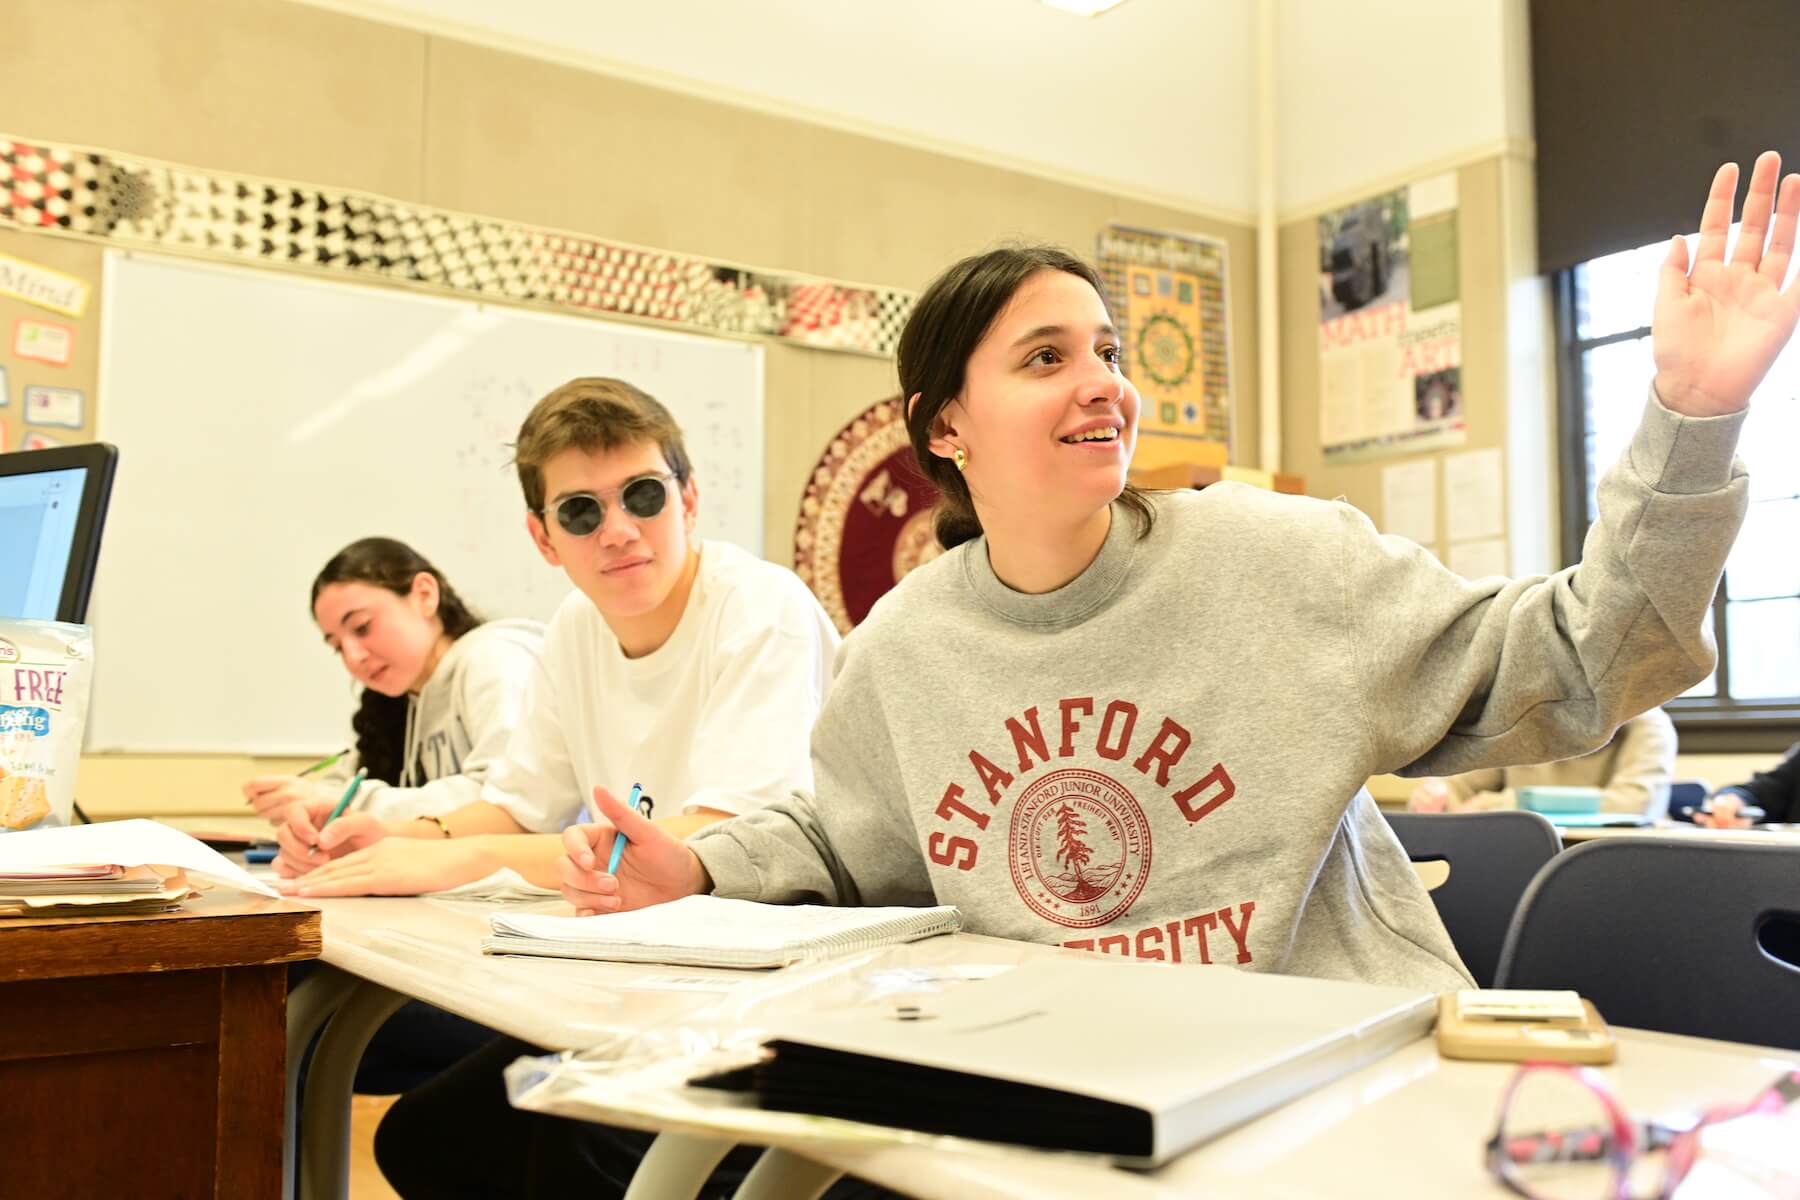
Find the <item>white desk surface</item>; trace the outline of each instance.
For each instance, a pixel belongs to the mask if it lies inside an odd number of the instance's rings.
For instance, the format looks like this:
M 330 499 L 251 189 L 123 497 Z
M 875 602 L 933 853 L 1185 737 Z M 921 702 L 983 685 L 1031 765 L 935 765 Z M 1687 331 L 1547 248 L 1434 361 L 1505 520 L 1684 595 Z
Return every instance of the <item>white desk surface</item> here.
M 930 1200 L 958 1200 L 978 1196 L 1023 1200 L 1216 1196 L 1245 1200 L 1297 1200 L 1322 1196 L 1392 1200 L 1396 1197 L 1504 1197 L 1513 1195 L 1489 1177 L 1482 1156 L 1512 1064 L 1440 1060 L 1432 1040 L 1425 1039 L 1225 1135 L 1152 1172 L 1124 1171 L 1092 1158 L 994 1146 L 963 1152 L 930 1145 L 885 1145 L 789 1136 L 769 1138 L 774 1144 L 898 1191 Z M 1620 1060 L 1602 1070 L 1628 1112 L 1663 1115 L 1746 1099 L 1800 1064 L 1800 1054 L 1631 1030 L 1619 1030 Z M 642 1128 L 657 1125 L 687 1134 L 732 1136 L 733 1126 L 696 1119 L 651 1124 L 624 1108 L 611 1114 L 560 1105 L 548 1110 Z M 1679 1195 L 1747 1194 L 1713 1187 L 1722 1181 L 1703 1160 Z
M 1201 1194 L 1275 1200 L 1303 1197 L 1508 1196 L 1486 1173 L 1481 1156 L 1511 1064 L 1442 1061 L 1428 1038 L 1252 1122 L 1151 1173 L 1123 1171 L 1093 1159 L 1007 1148 L 962 1154 L 937 1147 L 780 1139 L 777 1144 L 896 1190 L 923 1197 L 1169 1197 Z M 438 900 L 369 898 L 318 901 L 324 915 L 325 961 L 552 1050 L 594 1046 L 717 1004 L 730 992 L 643 989 L 648 978 L 715 976 L 741 990 L 766 989 L 771 973 L 481 956 L 478 945 L 493 907 Z M 1601 1069 L 1630 1113 L 1668 1114 L 1747 1098 L 1800 1063 L 1800 1053 L 1619 1029 L 1619 1061 Z M 1056 951 L 965 934 L 914 944 L 908 957 L 953 962 L 1004 962 Z M 699 1121 L 680 1121 L 679 1130 L 698 1134 L 731 1132 Z M 623 1109 L 611 1115 L 621 1125 L 647 1124 Z M 1702 1194 L 1705 1178 L 1697 1174 L 1682 1195 Z M 1171 1037 L 1205 1037 L 1205 1030 L 1171 1030 Z
M 1662 821 L 1649 826 L 1558 828 L 1562 839 L 1566 843 L 1619 838 L 1656 838 L 1680 840 L 1694 844 L 1720 842 L 1771 845 L 1800 845 L 1800 824 L 1728 830 L 1712 829 L 1685 822 Z
M 323 911 L 324 961 L 363 978 L 430 1003 L 537 1045 L 556 1050 L 595 1046 L 717 1002 L 721 993 L 641 987 L 646 979 L 715 977 L 736 984 L 744 973 L 696 968 L 581 962 L 517 956 L 484 956 L 479 947 L 496 906 L 427 898 L 373 897 L 302 901 Z

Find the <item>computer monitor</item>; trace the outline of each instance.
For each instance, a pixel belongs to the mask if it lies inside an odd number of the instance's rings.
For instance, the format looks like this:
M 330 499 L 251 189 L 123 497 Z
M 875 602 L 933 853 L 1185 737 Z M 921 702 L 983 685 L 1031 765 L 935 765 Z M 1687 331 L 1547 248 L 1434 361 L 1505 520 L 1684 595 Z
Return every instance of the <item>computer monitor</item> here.
M 0 454 L 0 616 L 84 622 L 117 460 L 117 448 L 102 442 L 82 445 Z

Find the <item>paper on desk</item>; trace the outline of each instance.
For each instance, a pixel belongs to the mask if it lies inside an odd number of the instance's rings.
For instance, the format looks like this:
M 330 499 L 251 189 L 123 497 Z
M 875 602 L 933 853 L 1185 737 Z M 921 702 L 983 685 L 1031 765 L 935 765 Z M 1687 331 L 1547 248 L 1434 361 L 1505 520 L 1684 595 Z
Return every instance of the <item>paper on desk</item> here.
M 557 890 L 538 887 L 510 868 L 502 868 L 487 876 L 454 888 L 429 894 L 438 898 L 473 900 L 508 903 L 536 902 L 559 899 L 562 894 Z
M 214 850 L 186 834 L 150 819 L 132 819 L 0 835 L 0 871 L 77 863 L 110 863 L 126 866 L 154 864 L 178 867 L 193 875 L 259 895 L 277 898 L 278 893 Z

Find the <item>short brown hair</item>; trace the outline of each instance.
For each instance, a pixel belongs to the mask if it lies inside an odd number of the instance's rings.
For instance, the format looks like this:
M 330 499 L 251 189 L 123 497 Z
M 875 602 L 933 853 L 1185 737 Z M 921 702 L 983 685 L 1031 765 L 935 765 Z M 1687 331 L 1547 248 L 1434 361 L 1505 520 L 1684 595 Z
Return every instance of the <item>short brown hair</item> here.
M 545 503 L 544 465 L 571 447 L 589 452 L 645 443 L 657 444 L 678 484 L 685 484 L 692 473 L 681 430 L 668 410 L 650 395 L 619 379 L 583 376 L 565 383 L 538 401 L 521 426 L 514 448 L 514 462 L 529 510 L 541 514 Z

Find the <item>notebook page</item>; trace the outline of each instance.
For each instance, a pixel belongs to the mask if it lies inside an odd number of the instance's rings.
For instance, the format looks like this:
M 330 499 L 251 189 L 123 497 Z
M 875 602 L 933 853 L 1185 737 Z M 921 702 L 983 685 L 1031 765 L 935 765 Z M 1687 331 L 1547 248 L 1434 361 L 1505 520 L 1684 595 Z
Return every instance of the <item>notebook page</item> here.
M 937 925 L 954 918 L 954 906 L 850 908 L 807 905 L 776 905 L 700 895 L 629 912 L 587 917 L 572 917 L 532 914 L 496 914 L 490 919 L 495 935 L 583 946 L 625 946 L 670 947 L 699 950 L 774 952 L 860 931 L 895 920 L 915 920 L 925 925 Z

